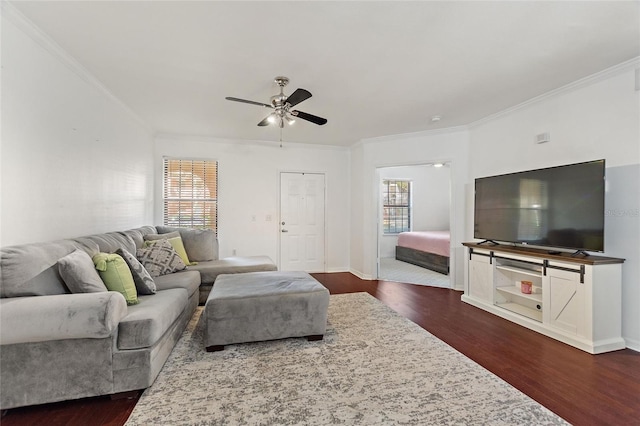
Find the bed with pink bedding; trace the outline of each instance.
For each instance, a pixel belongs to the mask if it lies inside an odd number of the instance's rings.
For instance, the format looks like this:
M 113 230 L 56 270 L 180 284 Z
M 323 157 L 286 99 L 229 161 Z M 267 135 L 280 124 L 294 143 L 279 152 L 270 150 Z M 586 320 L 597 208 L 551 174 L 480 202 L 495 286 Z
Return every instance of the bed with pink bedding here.
M 450 236 L 449 231 L 413 231 L 399 233 L 396 249 L 396 259 L 402 261 L 426 268 L 444 274 L 449 274 L 449 268 Z

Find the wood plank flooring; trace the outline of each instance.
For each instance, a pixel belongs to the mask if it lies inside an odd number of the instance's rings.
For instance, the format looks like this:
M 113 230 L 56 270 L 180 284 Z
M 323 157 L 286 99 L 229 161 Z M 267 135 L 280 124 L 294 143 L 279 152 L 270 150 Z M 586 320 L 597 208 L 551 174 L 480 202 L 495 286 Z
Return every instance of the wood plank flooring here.
M 640 353 L 628 349 L 594 356 L 529 330 L 459 301 L 462 293 L 448 289 L 380 281 L 364 281 L 348 273 L 313 274 L 321 282 L 334 294 L 366 291 L 399 313 L 408 318 L 573 424 L 578 425 L 640 425 Z M 26 425 L 124 425 L 138 398 L 111 400 L 108 396 L 9 410 L 0 422 L 3 426 Z

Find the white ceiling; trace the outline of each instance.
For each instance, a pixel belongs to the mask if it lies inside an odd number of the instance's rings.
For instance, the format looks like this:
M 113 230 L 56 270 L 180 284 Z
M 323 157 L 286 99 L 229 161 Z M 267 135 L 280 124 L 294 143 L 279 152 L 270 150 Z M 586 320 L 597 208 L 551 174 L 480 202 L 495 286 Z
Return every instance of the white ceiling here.
M 329 119 L 324 127 L 300 120 L 283 130 L 284 141 L 338 145 L 349 145 L 361 139 L 465 125 L 544 93 L 640 55 L 640 1 L 499 1 L 345 2 L 143 1 L 12 1 L 13 5 L 96 77 L 104 86 L 144 120 L 155 132 L 255 140 L 279 140 L 278 128 L 256 126 L 269 112 L 262 107 L 226 101 L 225 95 L 267 103 L 278 90 L 272 78 L 281 74 L 290 78 L 287 95 L 300 86 L 310 91 L 314 96 L 295 108 Z M 443 116 L 439 123 L 429 121 L 432 115 Z

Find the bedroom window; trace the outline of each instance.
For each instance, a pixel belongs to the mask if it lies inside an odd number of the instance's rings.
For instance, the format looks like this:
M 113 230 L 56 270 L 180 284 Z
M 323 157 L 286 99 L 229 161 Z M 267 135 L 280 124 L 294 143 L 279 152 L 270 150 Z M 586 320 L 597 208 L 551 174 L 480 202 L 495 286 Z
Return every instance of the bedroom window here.
M 218 165 L 217 161 L 164 158 L 163 163 L 163 219 L 164 225 L 178 227 L 207 228 L 217 231 L 217 215 Z
M 411 230 L 411 182 L 406 180 L 383 180 L 382 184 L 383 216 L 383 234 L 397 234 L 401 232 L 405 232 Z

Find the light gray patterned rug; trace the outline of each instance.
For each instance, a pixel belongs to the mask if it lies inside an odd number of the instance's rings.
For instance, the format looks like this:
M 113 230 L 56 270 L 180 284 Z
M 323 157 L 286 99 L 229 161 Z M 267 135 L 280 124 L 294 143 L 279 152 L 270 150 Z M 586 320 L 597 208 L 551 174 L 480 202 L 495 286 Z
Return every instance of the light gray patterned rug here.
M 561 418 L 413 323 L 393 311 L 366 293 L 331 295 L 328 329 L 324 341 L 310 342 L 302 338 L 227 346 L 223 352 L 206 353 L 203 346 L 203 322 L 198 321 L 203 308 L 198 310 L 152 387 L 145 391 L 128 420 L 127 425 L 316 425 L 344 424 L 373 425 L 487 424 L 494 425 L 545 425 L 566 424 Z

